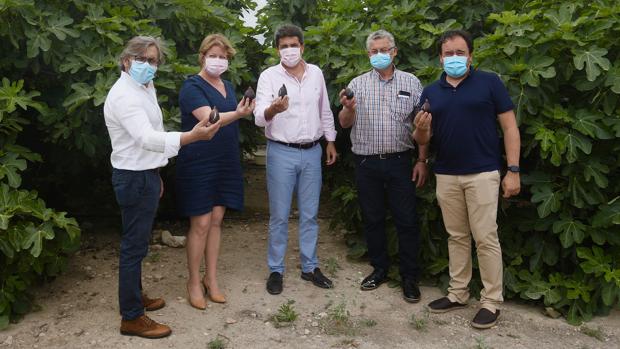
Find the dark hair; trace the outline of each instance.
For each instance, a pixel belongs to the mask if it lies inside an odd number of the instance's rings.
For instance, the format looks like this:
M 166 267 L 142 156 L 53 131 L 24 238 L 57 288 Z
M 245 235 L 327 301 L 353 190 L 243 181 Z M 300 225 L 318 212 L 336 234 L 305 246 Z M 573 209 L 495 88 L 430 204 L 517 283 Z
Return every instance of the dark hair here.
M 303 33 L 301 28 L 295 25 L 291 24 L 287 24 L 281 26 L 276 30 L 274 38 L 274 48 L 278 48 L 280 39 L 286 37 L 298 37 L 300 44 L 304 44 Z
M 447 41 L 452 39 L 456 37 L 460 37 L 465 40 L 469 50 L 469 53 L 472 54 L 474 50 L 473 41 L 471 34 L 464 30 L 448 30 L 442 34 L 438 41 L 438 47 L 439 55 L 443 54 L 442 53 L 442 45 Z

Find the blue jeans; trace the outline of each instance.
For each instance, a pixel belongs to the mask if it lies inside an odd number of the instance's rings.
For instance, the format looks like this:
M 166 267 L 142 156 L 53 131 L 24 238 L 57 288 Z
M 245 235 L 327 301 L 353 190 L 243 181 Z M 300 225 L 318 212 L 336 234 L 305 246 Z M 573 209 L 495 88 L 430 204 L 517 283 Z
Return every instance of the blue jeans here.
M 143 258 L 147 255 L 152 226 L 158 206 L 160 190 L 160 178 L 157 170 L 136 171 L 113 169 L 112 176 L 112 182 L 117 201 L 120 207 L 122 219 L 122 234 L 120 250 L 119 273 L 119 301 L 120 309 L 123 320 L 132 320 L 144 314 L 144 308 L 141 297 L 141 265 Z
M 385 230 L 386 210 L 385 197 L 389 206 L 398 235 L 398 254 L 400 265 L 400 275 L 404 278 L 417 279 L 419 272 L 417 260 L 419 245 L 419 232 L 416 213 L 415 184 L 411 179 L 412 175 L 412 160 L 410 152 L 405 152 L 386 159 L 380 159 L 376 156 L 355 155 L 356 173 L 356 182 L 358 194 L 358 199 L 361 209 L 368 254 L 372 267 L 388 271 L 390 263 L 387 238 Z
M 269 228 L 268 257 L 268 265 L 271 272 L 284 273 L 284 260 L 287 248 L 288 236 L 288 223 L 293 193 L 297 190 L 297 201 L 299 212 L 299 239 L 300 259 L 303 272 L 312 272 L 318 265 L 317 250 L 318 228 L 317 216 L 322 182 L 321 165 L 322 147 L 317 145 L 309 149 L 298 149 L 286 146 L 269 140 L 267 147 L 267 165 L 266 165 L 270 215 Z

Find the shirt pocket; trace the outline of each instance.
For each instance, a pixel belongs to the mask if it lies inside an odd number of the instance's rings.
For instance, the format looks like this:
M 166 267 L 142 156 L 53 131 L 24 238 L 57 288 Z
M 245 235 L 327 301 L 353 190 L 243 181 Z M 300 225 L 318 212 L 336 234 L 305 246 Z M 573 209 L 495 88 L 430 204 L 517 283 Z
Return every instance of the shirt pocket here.
M 307 89 L 308 90 L 303 90 L 301 91 L 302 95 L 300 98 L 305 101 L 305 107 L 308 108 L 312 108 L 312 109 L 316 108 L 319 104 L 321 93 L 321 89 L 317 86 Z M 320 110 L 320 105 L 319 108 Z
M 403 120 L 407 119 L 412 112 L 414 107 L 413 100 L 412 96 L 404 97 L 400 96 L 395 96 L 391 106 L 392 117 L 399 121 L 403 121 Z

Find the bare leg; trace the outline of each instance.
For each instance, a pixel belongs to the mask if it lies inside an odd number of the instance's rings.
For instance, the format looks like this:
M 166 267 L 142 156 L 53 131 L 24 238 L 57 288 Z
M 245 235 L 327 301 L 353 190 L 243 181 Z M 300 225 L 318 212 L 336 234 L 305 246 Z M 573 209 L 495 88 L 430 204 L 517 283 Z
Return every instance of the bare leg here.
M 204 282 L 208 287 L 211 295 L 222 295 L 222 294 L 217 281 L 217 262 L 219 254 L 221 235 L 221 226 L 225 212 L 226 207 L 222 206 L 214 206 L 212 213 L 211 222 L 208 235 L 206 241 L 206 247 L 204 251 L 205 255 L 205 277 Z
M 211 221 L 211 212 L 200 216 L 194 216 L 190 217 L 190 228 L 188 234 L 186 247 L 188 264 L 188 271 L 189 277 L 187 285 L 189 295 L 191 300 L 196 300 L 200 302 L 204 302 L 204 297 L 203 288 L 201 284 L 200 267 L 206 244 L 209 229 Z

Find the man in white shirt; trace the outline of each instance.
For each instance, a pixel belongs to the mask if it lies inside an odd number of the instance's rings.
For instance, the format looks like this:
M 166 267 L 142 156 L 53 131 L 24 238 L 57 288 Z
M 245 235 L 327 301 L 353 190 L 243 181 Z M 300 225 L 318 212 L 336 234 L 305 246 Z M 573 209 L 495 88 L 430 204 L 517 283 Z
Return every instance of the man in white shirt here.
M 299 211 L 299 235 L 300 259 L 302 271 L 301 278 L 321 288 L 332 288 L 332 282 L 321 273 L 316 252 L 318 233 L 318 208 L 322 182 L 320 141 L 323 137 L 327 140 L 326 153 L 326 164 L 331 166 L 336 160 L 336 151 L 334 143 L 336 136 L 333 115 L 331 111 L 323 74 L 317 66 L 306 63 L 301 57 L 304 49 L 302 32 L 299 27 L 292 25 L 284 25 L 277 30 L 275 36 L 275 45 L 282 62 L 261 72 L 257 87 L 256 107 L 254 112 L 256 126 L 265 127 L 265 134 L 268 139 L 267 150 L 267 180 L 270 212 L 268 252 L 268 263 L 270 274 L 266 287 L 269 294 L 278 294 L 282 292 L 282 284 L 284 269 L 284 260 L 288 239 L 288 221 L 293 193 L 297 189 L 297 203 Z
M 163 193 L 163 183 L 157 170 L 168 163 L 168 158 L 176 156 L 181 146 L 200 140 L 210 140 L 220 127 L 220 122 L 209 125 L 207 119 L 202 120 L 189 132 L 165 132 L 163 126 L 162 113 L 157 101 L 156 93 L 152 80 L 158 67 L 162 62 L 164 57 L 159 40 L 148 36 L 137 36 L 130 40 L 121 54 L 119 64 L 121 75 L 109 92 L 104 105 L 104 115 L 112 146 L 111 163 L 113 168 L 112 181 L 117 201 L 121 210 L 123 230 L 121 241 L 119 269 L 119 301 L 122 318 L 120 330 L 121 334 L 151 338 L 167 337 L 171 332 L 170 327 L 156 322 L 144 315 L 145 310 L 158 310 L 166 304 L 162 298 L 149 299 L 141 290 L 141 264 L 148 251 L 148 245 L 159 199 Z

